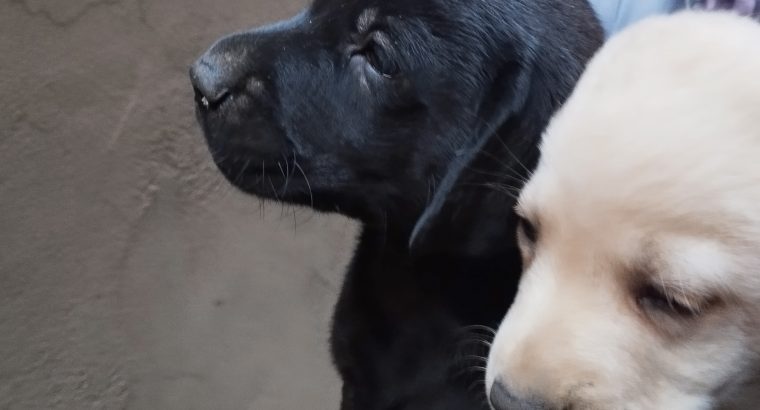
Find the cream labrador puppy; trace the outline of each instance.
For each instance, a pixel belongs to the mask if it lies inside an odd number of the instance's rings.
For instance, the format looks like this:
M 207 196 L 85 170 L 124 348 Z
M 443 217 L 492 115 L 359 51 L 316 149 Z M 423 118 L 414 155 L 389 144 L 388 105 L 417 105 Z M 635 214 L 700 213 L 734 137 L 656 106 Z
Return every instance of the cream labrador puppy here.
M 724 13 L 684 12 L 645 20 L 615 36 L 592 61 L 570 99 L 552 121 L 543 138 L 541 163 L 520 196 L 518 212 L 523 219 L 518 233 L 526 268 L 516 301 L 497 332 L 488 361 L 486 386 L 494 409 L 629 409 L 633 410 L 760 409 L 760 26 L 752 20 Z

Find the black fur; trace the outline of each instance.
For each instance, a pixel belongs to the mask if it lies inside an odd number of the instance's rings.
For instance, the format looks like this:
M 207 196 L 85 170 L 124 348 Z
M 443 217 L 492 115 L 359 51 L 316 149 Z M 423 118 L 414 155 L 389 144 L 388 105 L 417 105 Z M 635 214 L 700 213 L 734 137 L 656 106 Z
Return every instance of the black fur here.
M 472 335 L 473 325 L 495 326 L 502 319 L 515 292 L 521 268 L 514 240 L 513 198 L 536 159 L 539 135 L 549 118 L 568 95 L 587 60 L 601 43 L 602 33 L 586 0 L 319 0 L 292 20 L 222 38 L 190 69 L 198 103 L 198 115 L 213 156 L 222 173 L 241 190 L 265 198 L 312 206 L 319 211 L 338 212 L 363 221 L 363 229 L 335 311 L 331 344 L 335 364 L 344 381 L 342 410 L 451 410 L 486 409 L 478 368 L 483 352 L 473 348 L 483 336 Z

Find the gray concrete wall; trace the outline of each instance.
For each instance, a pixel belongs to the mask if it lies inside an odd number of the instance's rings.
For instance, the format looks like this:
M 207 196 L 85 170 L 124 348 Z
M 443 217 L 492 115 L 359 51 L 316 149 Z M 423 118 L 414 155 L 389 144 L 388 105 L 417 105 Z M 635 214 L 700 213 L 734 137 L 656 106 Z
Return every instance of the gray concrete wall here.
M 257 200 L 232 191 L 213 168 L 195 123 L 185 67 L 219 35 L 290 15 L 301 7 L 302 0 L 7 0 L 0 3 L 0 409 L 336 409 L 340 386 L 329 362 L 326 341 L 330 313 L 355 234 L 355 226 L 346 220 L 268 204 L 263 209 Z

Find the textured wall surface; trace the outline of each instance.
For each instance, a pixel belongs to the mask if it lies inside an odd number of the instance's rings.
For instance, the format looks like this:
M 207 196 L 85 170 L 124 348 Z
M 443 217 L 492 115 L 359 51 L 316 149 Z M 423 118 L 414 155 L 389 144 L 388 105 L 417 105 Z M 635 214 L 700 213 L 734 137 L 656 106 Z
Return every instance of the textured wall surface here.
M 262 203 L 234 191 L 223 182 L 210 162 L 193 118 L 191 93 L 186 74 L 188 64 L 219 35 L 290 15 L 302 7 L 302 0 L 7 0 L 0 2 L 0 338 L 0 409 L 293 409 L 328 410 L 337 408 L 339 384 L 329 361 L 326 343 L 329 316 L 357 228 L 350 221 Z

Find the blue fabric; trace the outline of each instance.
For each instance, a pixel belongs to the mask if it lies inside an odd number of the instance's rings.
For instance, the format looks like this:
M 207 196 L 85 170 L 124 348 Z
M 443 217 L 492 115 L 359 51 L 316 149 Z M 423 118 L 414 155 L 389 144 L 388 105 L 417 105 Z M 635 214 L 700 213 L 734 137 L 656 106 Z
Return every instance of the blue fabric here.
M 589 0 L 595 10 L 603 26 L 605 33 L 608 37 L 635 22 L 649 16 L 659 14 L 667 14 L 679 9 L 685 7 L 685 0 Z
M 721 9 L 728 10 L 732 10 L 742 15 L 757 17 L 760 12 L 760 1 L 756 0 L 686 0 L 690 5 L 696 7 L 702 7 L 711 10 L 717 10 Z

